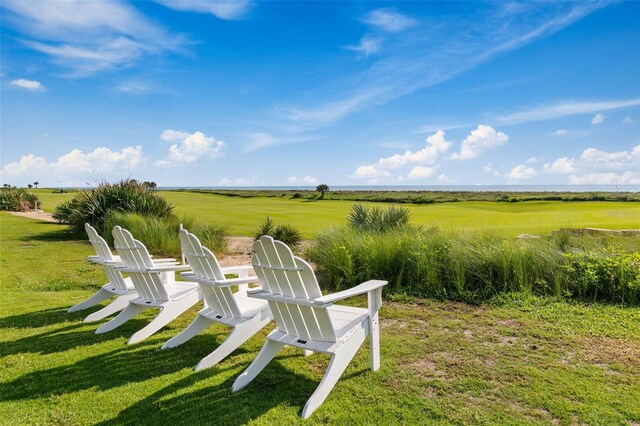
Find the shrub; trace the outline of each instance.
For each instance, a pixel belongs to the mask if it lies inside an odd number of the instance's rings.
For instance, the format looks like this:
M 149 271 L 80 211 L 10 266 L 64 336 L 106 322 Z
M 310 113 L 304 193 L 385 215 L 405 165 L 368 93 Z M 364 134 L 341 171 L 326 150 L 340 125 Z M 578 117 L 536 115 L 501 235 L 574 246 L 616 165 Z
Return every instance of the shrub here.
M 188 230 L 197 236 L 204 245 L 216 253 L 223 253 L 226 249 L 226 228 L 220 226 L 201 223 L 190 217 L 177 218 L 173 216 L 166 218 L 162 218 L 131 213 L 112 212 L 104 222 L 101 234 L 109 244 L 113 245 L 113 239 L 111 231 L 116 224 L 130 231 L 134 237 L 144 243 L 148 250 L 155 255 L 179 258 L 181 254 L 178 236 L 180 223 Z
M 609 246 L 596 250 L 589 250 L 580 252 L 564 254 L 566 262 L 563 267 L 567 272 L 570 281 L 573 285 L 571 291 L 579 298 L 583 300 L 605 300 L 622 303 L 635 304 L 640 303 L 640 252 L 630 253 L 613 246 Z
M 349 226 L 358 230 L 365 231 L 386 232 L 390 230 L 399 228 L 408 225 L 411 215 L 410 210 L 405 207 L 399 207 L 391 206 L 386 209 L 375 207 L 368 209 L 360 204 L 354 204 L 347 219 Z
M 35 209 L 35 205 L 38 200 L 37 196 L 28 192 L 25 189 L 8 186 L 0 188 L 0 210 L 7 211 L 26 211 Z
M 84 223 L 89 223 L 98 229 L 102 229 L 105 220 L 112 212 L 124 212 L 135 213 L 158 218 L 169 218 L 173 216 L 173 206 L 164 198 L 155 194 L 151 188 L 141 184 L 134 180 L 128 179 L 113 184 L 102 183 L 95 189 L 79 191 L 73 198 L 57 206 L 53 215 L 54 218 L 70 225 L 74 232 L 83 232 Z
M 256 230 L 255 235 L 255 239 L 257 239 L 264 235 L 272 236 L 275 239 L 283 242 L 293 248 L 297 247 L 302 240 L 302 237 L 298 229 L 290 225 L 275 225 L 270 217 L 267 216 L 264 221 Z

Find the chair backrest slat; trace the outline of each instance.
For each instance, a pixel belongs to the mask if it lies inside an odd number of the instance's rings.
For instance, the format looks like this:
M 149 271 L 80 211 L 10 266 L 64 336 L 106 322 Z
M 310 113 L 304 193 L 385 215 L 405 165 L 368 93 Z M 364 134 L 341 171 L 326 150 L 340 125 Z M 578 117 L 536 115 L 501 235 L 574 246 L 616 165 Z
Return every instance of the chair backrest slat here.
M 144 272 L 144 268 L 150 268 L 154 266 L 152 259 L 145 246 L 139 241 L 135 240 L 129 231 L 118 226 L 115 226 L 112 231 L 114 238 L 114 245 L 124 264 L 131 269 L 141 269 L 141 272 L 129 272 L 133 284 L 139 296 L 150 301 L 165 301 L 169 298 L 164 283 L 162 274 L 157 272 Z
M 107 243 L 106 242 L 89 223 L 85 223 L 85 229 L 88 236 L 90 242 L 100 259 L 107 261 L 113 261 L 114 259 L 113 255 Z
M 310 265 L 299 257 L 294 256 L 290 249 L 283 242 L 274 240 L 269 236 L 263 236 L 254 243 L 254 254 L 252 262 L 259 280 L 264 291 L 277 295 L 282 295 L 309 302 L 321 296 L 321 292 L 314 273 Z M 328 341 L 336 341 L 335 333 L 331 320 L 325 307 L 304 306 L 291 302 L 269 301 L 278 329 L 286 333 L 305 339 Z
M 181 245 L 181 249 L 194 274 L 204 280 L 223 280 L 225 277 L 214 253 L 202 245 L 199 239 L 193 234 L 183 228 L 179 234 Z M 237 318 L 241 318 L 241 313 L 230 287 L 218 287 L 208 284 L 202 284 L 201 287 L 206 304 L 215 311 L 225 316 Z

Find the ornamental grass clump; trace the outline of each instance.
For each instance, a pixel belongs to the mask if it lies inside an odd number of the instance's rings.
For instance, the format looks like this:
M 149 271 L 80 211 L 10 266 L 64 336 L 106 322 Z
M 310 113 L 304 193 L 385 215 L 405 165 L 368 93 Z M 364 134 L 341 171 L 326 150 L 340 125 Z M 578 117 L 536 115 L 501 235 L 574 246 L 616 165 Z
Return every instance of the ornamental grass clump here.
M 299 230 L 293 226 L 285 224 L 276 225 L 268 215 L 263 222 L 259 225 L 254 234 L 254 238 L 257 239 L 264 235 L 268 235 L 283 242 L 290 247 L 295 248 L 299 245 L 302 240 L 302 237 Z
M 405 207 L 389 206 L 386 210 L 379 207 L 367 208 L 360 204 L 354 204 L 347 219 L 348 224 L 350 227 L 360 231 L 386 232 L 395 229 L 403 227 L 409 224 L 411 217 L 411 211 Z
M 132 179 L 127 179 L 116 183 L 102 183 L 94 189 L 80 191 L 71 199 L 60 204 L 55 210 L 53 217 L 63 223 L 69 224 L 74 232 L 82 232 L 86 222 L 98 229 L 103 229 L 104 222 L 110 214 L 119 212 L 140 214 L 146 217 L 153 217 L 161 219 L 173 217 L 173 206 L 164 198 L 156 194 L 153 189 Z
M 114 226 L 118 225 L 130 231 L 134 238 L 144 243 L 151 253 L 158 256 L 166 256 L 180 259 L 181 251 L 178 236 L 180 225 L 198 237 L 204 246 L 218 254 L 226 251 L 226 227 L 210 224 L 204 224 L 190 217 L 184 217 L 180 218 L 172 216 L 168 218 L 162 218 L 131 213 L 112 212 L 104 222 L 102 235 L 109 244 L 113 246 L 113 238 L 111 231 Z
M 27 211 L 35 209 L 36 203 L 38 200 L 37 196 L 28 192 L 25 189 L 9 186 L 0 188 L 0 210 L 5 211 L 17 211 L 15 212 Z

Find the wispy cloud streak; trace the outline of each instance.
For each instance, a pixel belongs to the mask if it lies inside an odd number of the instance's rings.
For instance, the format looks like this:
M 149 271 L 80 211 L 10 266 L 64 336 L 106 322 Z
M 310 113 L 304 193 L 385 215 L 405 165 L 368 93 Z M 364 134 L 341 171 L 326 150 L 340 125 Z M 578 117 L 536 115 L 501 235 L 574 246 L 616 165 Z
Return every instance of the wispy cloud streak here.
M 521 47 L 538 39 L 551 35 L 609 3 L 602 2 L 588 3 L 530 3 L 517 8 L 504 8 L 500 6 L 491 6 L 482 13 L 475 14 L 473 19 L 461 19 L 451 20 L 438 25 L 418 24 L 415 19 L 416 26 L 391 42 L 386 42 L 386 52 L 378 52 L 381 58 L 368 69 L 343 81 L 342 95 L 318 105 L 293 106 L 279 109 L 281 118 L 303 126 L 310 130 L 327 126 L 354 112 L 382 104 L 449 79 L 497 56 Z

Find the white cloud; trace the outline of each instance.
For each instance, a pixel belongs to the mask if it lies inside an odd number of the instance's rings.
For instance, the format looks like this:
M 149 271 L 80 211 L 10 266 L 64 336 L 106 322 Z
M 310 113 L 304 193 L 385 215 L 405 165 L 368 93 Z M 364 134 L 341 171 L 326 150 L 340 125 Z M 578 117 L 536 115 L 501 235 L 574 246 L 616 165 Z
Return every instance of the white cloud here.
M 415 19 L 408 17 L 399 13 L 392 8 L 384 8 L 380 9 L 377 9 L 370 12 L 362 19 L 363 22 L 379 30 L 387 32 L 398 32 L 416 25 L 419 23 Z
M 357 45 L 351 45 L 345 46 L 345 49 L 351 50 L 359 53 L 365 56 L 368 56 L 378 51 L 380 47 L 382 40 L 379 38 L 363 37 Z
M 525 180 L 537 175 L 539 173 L 534 169 L 524 165 L 517 165 L 511 170 L 507 176 L 508 179 L 513 180 Z
M 290 176 L 287 178 L 287 182 L 293 184 L 303 184 L 314 185 L 319 183 L 318 179 L 312 176 L 306 176 L 302 178 L 298 178 L 297 176 Z
M 550 105 L 538 107 L 502 116 L 496 118 L 496 122 L 502 124 L 517 124 L 535 121 L 539 121 L 550 120 L 572 115 L 589 114 L 600 111 L 613 110 L 636 106 L 640 105 L 640 97 L 635 99 L 617 100 L 594 102 L 566 102 Z
M 168 155 L 166 159 L 154 162 L 158 166 L 169 167 L 181 164 L 185 164 L 194 163 L 204 158 L 214 159 L 222 155 L 221 151 L 225 144 L 224 142 L 213 137 L 208 137 L 203 133 L 199 131 L 189 134 L 188 132 L 178 131 L 168 129 L 161 133 L 160 139 L 167 141 L 179 140 L 179 142 L 170 146 Z
M 574 160 L 567 157 L 563 157 L 558 159 L 551 163 L 544 164 L 543 169 L 545 172 L 555 174 L 571 174 L 574 170 Z
M 609 152 L 590 147 L 584 150 L 578 158 L 563 157 L 544 165 L 544 171 L 548 173 L 560 173 L 569 174 L 568 181 L 572 184 L 640 184 L 640 144 L 629 150 Z
M 76 149 L 59 157 L 56 161 L 50 162 L 42 157 L 37 157 L 32 154 L 22 156 L 19 161 L 6 164 L 2 169 L 3 180 L 8 176 L 15 177 L 25 176 L 30 177 L 37 175 L 37 179 L 41 181 L 49 180 L 69 185 L 87 181 L 96 176 L 100 176 L 104 178 L 119 178 L 135 171 L 144 161 L 144 157 L 141 146 L 123 148 L 117 152 L 103 146 L 86 153 Z
M 415 166 L 417 167 L 412 168 L 408 176 L 409 179 L 425 179 L 431 177 L 435 172 L 435 168 L 431 167 L 419 166 Z
M 248 178 L 241 177 L 233 179 L 225 177 L 217 183 L 220 186 L 254 186 L 258 184 L 257 175 L 253 175 Z
M 525 163 L 530 164 L 534 164 L 538 162 L 538 158 L 534 156 L 530 157 L 525 160 Z
M 445 139 L 445 132 L 440 130 L 425 139 L 426 145 L 423 149 L 414 152 L 407 150 L 405 153 L 379 159 L 375 164 L 359 166 L 351 177 L 354 178 L 373 178 L 388 177 L 392 175 L 388 170 L 393 170 L 410 165 L 431 165 L 435 164 L 441 154 L 445 153 L 452 144 Z
M 568 130 L 564 129 L 557 129 L 554 133 L 555 136 L 562 136 L 567 134 L 568 132 Z
M 572 184 L 583 185 L 587 184 L 602 185 L 636 185 L 640 184 L 640 173 L 629 171 L 619 174 L 612 172 L 594 173 L 590 173 L 578 176 L 574 175 L 569 176 L 569 183 Z
M 74 76 L 84 76 L 103 70 L 130 65 L 148 54 L 157 54 L 167 50 L 177 51 L 183 43 L 182 38 L 170 35 L 165 29 L 148 19 L 130 4 L 117 0 L 93 0 L 33 1 L 7 0 L 3 3 L 6 23 L 26 35 L 25 45 L 33 49 L 48 55 L 57 63 L 72 70 Z
M 190 134 L 190 133 L 183 131 L 179 131 L 168 129 L 161 133 L 160 138 L 161 140 L 166 141 L 181 140 L 187 138 Z
M 450 184 L 455 182 L 457 180 L 450 178 L 444 174 L 440 174 L 437 178 L 438 183 L 445 184 Z
M 635 123 L 635 120 L 631 118 L 633 117 L 627 116 L 625 116 L 622 121 L 623 124 L 631 124 Z
M 247 0 L 155 0 L 156 2 L 173 9 L 183 11 L 206 13 L 212 14 L 220 19 L 232 20 L 241 18 L 251 8 L 251 1 Z
M 39 91 L 45 89 L 44 85 L 40 82 L 35 80 L 31 80 L 19 78 L 19 79 L 12 80 L 10 84 L 14 86 L 32 91 Z
M 605 119 L 605 117 L 602 113 L 598 113 L 592 118 L 591 123 L 592 124 L 597 125 L 603 123 Z
M 464 160 L 476 158 L 485 151 L 498 147 L 506 143 L 509 138 L 504 132 L 498 132 L 490 126 L 484 125 L 478 125 L 477 129 L 472 131 L 462 143 L 460 151 L 461 152 L 452 154 L 450 158 L 457 160 Z
M 493 167 L 492 163 L 488 163 L 484 166 L 483 167 L 483 171 L 487 173 L 493 173 L 495 171 Z

